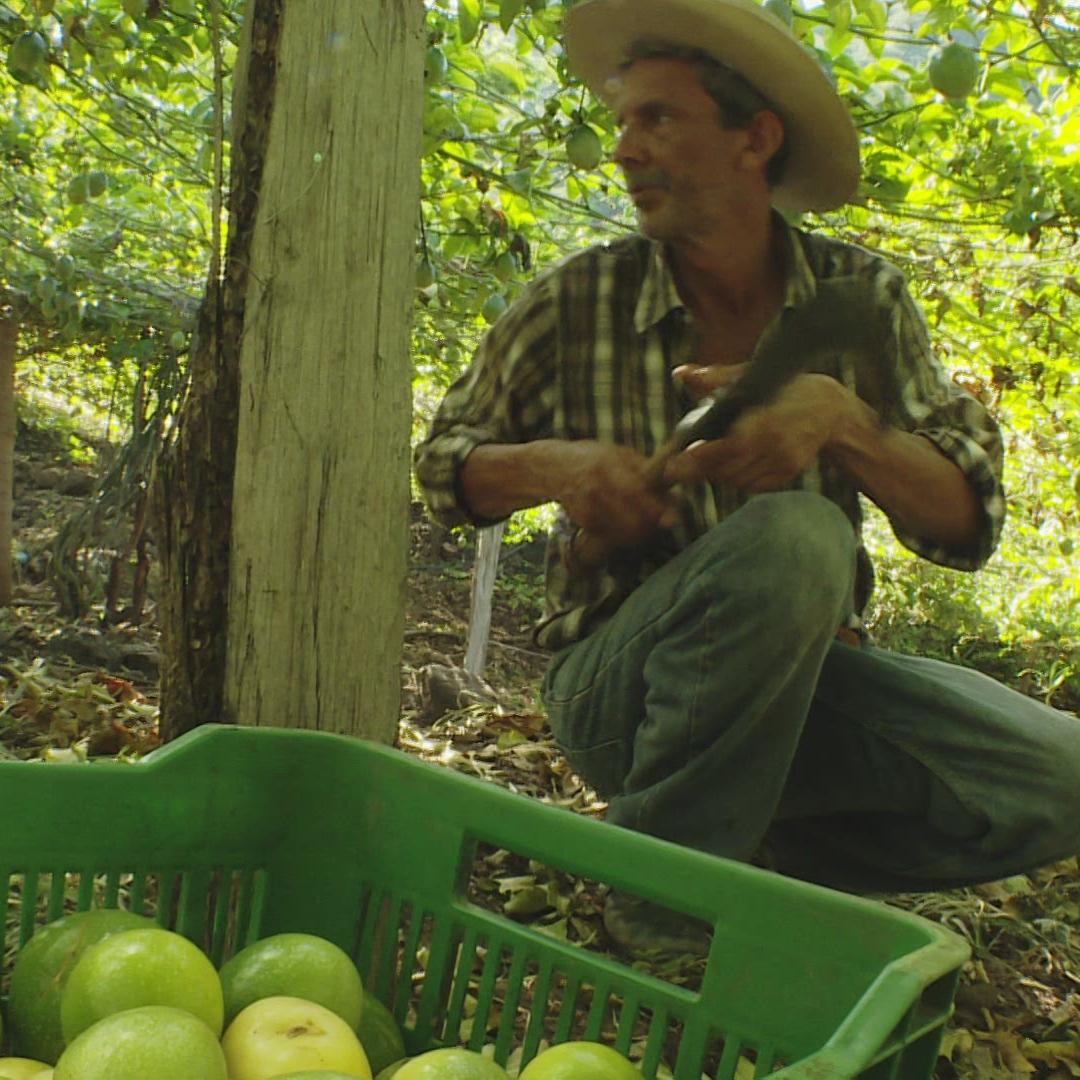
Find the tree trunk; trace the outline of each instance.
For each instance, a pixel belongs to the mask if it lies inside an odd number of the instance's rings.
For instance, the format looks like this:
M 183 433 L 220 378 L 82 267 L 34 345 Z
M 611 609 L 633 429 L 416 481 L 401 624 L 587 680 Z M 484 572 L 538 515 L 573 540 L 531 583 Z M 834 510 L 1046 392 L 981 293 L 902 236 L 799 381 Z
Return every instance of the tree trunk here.
M 14 376 L 18 331 L 17 323 L 0 311 L 0 606 L 10 606 L 13 594 L 13 525 L 12 521 L 14 464 L 13 460 L 16 429 L 16 418 L 14 388 Z
M 326 0 L 288 8 L 278 47 L 277 81 L 254 237 L 240 363 L 240 408 L 234 493 L 225 714 L 243 724 L 324 729 L 391 741 L 397 727 L 408 535 L 410 400 L 409 316 L 422 123 L 423 9 L 422 0 Z
M 169 740 L 202 723 L 231 720 L 224 698 L 228 593 L 239 385 L 239 352 L 244 331 L 251 251 L 275 97 L 283 0 L 250 0 L 236 75 L 228 245 L 221 279 L 212 267 L 189 354 L 188 389 L 172 438 L 159 459 L 152 488 L 162 573 L 160 616 L 162 632 L 161 719 L 162 739 Z

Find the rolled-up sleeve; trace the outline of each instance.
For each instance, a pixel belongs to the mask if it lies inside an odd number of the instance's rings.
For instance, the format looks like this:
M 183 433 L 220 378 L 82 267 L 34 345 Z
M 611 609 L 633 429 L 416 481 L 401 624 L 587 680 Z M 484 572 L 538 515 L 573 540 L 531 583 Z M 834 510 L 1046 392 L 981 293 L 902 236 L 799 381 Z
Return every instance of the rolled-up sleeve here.
M 415 475 L 431 515 L 447 526 L 492 523 L 473 514 L 463 498 L 458 480 L 464 462 L 477 446 L 496 443 L 519 443 L 550 435 L 556 390 L 554 357 L 557 331 L 554 300 L 548 276 L 535 281 L 523 295 L 487 332 L 467 370 L 451 385 L 438 408 L 427 435 L 414 453 Z
M 980 531 L 976 545 L 960 552 L 893 526 L 895 534 L 904 546 L 935 563 L 961 570 L 976 570 L 985 563 L 997 546 L 1006 515 L 1006 502 L 1002 484 L 1003 444 L 999 426 L 981 402 L 953 383 L 933 353 L 924 316 L 904 287 L 897 305 L 894 322 L 902 399 L 899 418 L 900 425 L 930 441 L 963 472 L 978 497 L 982 510 Z

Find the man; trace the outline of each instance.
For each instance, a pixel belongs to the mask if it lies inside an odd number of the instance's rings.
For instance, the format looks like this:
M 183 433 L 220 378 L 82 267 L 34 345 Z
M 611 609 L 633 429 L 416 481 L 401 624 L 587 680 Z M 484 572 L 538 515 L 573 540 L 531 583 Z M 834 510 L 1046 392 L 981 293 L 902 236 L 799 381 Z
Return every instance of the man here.
M 568 15 L 567 45 L 570 64 L 613 108 L 621 133 L 615 154 L 638 212 L 641 235 L 586 250 L 541 277 L 490 332 L 469 371 L 450 389 L 416 461 L 431 509 L 446 522 L 490 523 L 524 507 L 555 501 L 561 506 L 547 565 L 547 610 L 536 637 L 555 654 L 542 691 L 553 732 L 577 771 L 609 800 L 608 821 L 724 856 L 747 861 L 766 848 L 776 869 L 841 888 L 879 890 L 941 887 L 1019 872 L 1080 849 L 1080 723 L 967 669 L 875 649 L 858 622 L 873 581 L 859 538 L 861 494 L 882 508 L 903 544 L 937 563 L 973 571 L 991 555 L 1004 518 L 1000 435 L 984 408 L 952 384 L 930 352 L 926 326 L 894 266 L 862 249 L 794 230 L 775 212 L 833 208 L 852 196 L 858 176 L 857 140 L 851 121 L 820 69 L 785 27 L 748 0 L 588 0 Z M 880 351 L 869 357 L 839 344 L 829 364 L 791 379 L 772 399 L 743 413 L 725 436 L 692 446 L 658 467 L 651 457 L 696 398 L 739 379 L 764 332 L 785 309 L 798 313 L 829 280 L 868 281 L 879 306 Z M 608 929 L 624 944 L 690 945 L 657 911 L 622 898 L 608 905 Z M 863 368 L 888 362 L 893 395 L 870 404 L 856 393 Z M 599 567 L 577 556 L 586 535 L 606 553 Z

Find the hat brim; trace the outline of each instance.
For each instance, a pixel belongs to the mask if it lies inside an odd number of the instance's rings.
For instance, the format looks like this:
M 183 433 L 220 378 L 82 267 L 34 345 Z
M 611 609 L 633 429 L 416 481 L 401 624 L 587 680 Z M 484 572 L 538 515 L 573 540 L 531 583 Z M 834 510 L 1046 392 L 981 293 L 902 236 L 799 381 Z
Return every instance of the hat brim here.
M 750 0 L 587 0 L 568 11 L 564 28 L 569 67 L 602 99 L 608 99 L 611 78 L 626 59 L 629 46 L 639 40 L 659 41 L 703 50 L 743 76 L 776 106 L 784 121 L 790 154 L 783 180 L 773 190 L 773 205 L 789 213 L 835 209 L 851 199 L 857 188 L 860 168 L 858 136 L 848 111 L 818 63 L 781 21 Z

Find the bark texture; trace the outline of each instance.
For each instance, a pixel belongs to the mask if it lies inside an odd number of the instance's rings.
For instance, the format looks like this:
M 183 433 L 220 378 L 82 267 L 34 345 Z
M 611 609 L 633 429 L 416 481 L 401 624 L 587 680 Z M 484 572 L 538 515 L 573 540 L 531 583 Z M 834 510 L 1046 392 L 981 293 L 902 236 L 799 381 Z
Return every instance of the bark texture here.
M 250 0 L 240 63 L 238 67 L 232 155 L 232 187 L 229 200 L 229 239 L 221 280 L 212 272 L 199 313 L 189 359 L 189 384 L 173 437 L 159 459 L 152 488 L 163 581 L 160 601 L 163 648 L 161 687 L 162 737 L 169 740 L 204 722 L 231 722 L 224 695 L 227 647 L 227 620 L 239 388 L 240 352 L 262 178 L 276 96 L 283 0 Z
M 18 332 L 17 322 L 0 309 L 0 606 L 9 606 L 13 593 L 13 525 L 12 521 L 13 501 L 13 464 L 16 424 L 14 377 Z
M 398 721 L 409 510 L 410 365 L 408 332 L 422 123 L 423 11 L 422 0 L 322 0 L 288 7 L 278 47 L 273 109 L 250 260 L 240 364 L 239 428 L 233 505 L 225 714 L 241 724 L 328 729 L 390 742 Z M 261 106 L 249 80 L 248 102 Z

